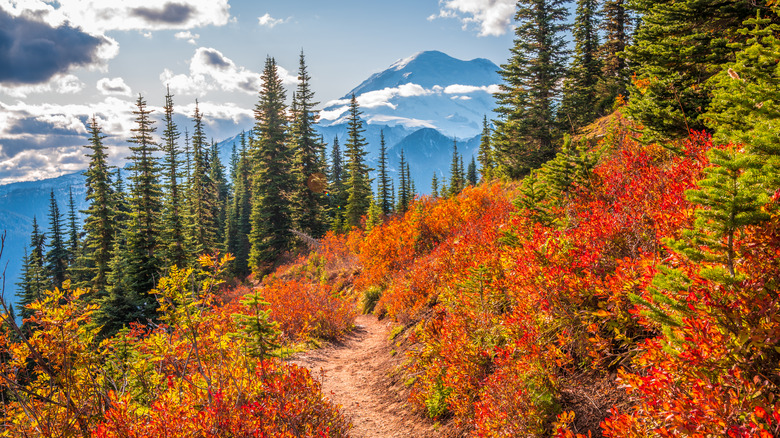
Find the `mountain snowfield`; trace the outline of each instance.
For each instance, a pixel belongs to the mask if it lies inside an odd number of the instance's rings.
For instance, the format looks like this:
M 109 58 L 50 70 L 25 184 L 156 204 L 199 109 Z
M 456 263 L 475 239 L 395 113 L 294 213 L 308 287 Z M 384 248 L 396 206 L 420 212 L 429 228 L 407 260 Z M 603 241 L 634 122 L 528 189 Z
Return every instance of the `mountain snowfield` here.
M 480 58 L 469 61 L 458 60 L 438 51 L 426 51 L 398 61 L 382 72 L 373 75 L 339 100 L 326 103 L 320 115 L 322 126 L 344 124 L 351 95 L 355 95 L 368 124 L 392 126 L 401 126 L 408 129 L 433 128 L 450 137 L 469 138 L 480 134 L 484 115 L 490 117 L 495 106 L 493 94 L 499 91 L 501 80 L 497 66 L 489 60 Z
M 384 134 L 388 152 L 389 170 L 397 174 L 402 149 L 410 167 L 410 171 L 418 193 L 429 194 L 432 176 L 435 171 L 441 180 L 448 178 L 454 140 L 467 165 L 479 144 L 483 117 L 492 118 L 495 101 L 493 96 L 502 81 L 496 64 L 486 59 L 458 60 L 438 51 L 425 51 L 397 61 L 384 71 L 374 74 L 338 100 L 325 103 L 318 130 L 328 145 L 328 158 L 334 138 L 338 138 L 343 153 L 347 130 L 345 120 L 350 96 L 355 93 L 365 124 L 369 165 L 376 169 L 380 145 L 380 132 Z M 6 229 L 7 235 L 0 270 L 5 269 L 5 298 L 14 301 L 24 250 L 28 244 L 34 215 L 44 233 L 48 227 L 49 192 L 53 189 L 62 215 L 67 214 L 68 190 L 72 187 L 77 209 L 86 209 L 84 178 L 80 172 L 49 179 L 0 185 L 0 232 Z M 218 147 L 221 160 L 227 167 L 234 142 L 239 143 L 237 135 L 219 142 Z

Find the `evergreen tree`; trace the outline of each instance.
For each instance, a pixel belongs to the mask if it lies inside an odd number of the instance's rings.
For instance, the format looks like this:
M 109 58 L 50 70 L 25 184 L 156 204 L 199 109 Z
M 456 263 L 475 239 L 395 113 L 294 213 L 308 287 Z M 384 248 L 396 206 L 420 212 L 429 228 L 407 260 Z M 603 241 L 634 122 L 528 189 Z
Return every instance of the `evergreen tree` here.
M 371 180 L 369 176 L 370 169 L 367 165 L 365 157 L 367 153 L 365 149 L 367 144 L 363 135 L 364 130 L 356 97 L 352 94 L 347 119 L 347 128 L 348 134 L 345 146 L 347 160 L 346 164 L 348 179 L 346 183 L 347 201 L 345 212 L 347 227 L 356 227 L 360 225 L 360 220 L 368 211 L 371 201 Z
M 437 173 L 438 172 L 434 171 L 431 184 L 431 197 L 435 199 L 439 197 L 439 185 L 438 180 Z
M 135 145 L 130 147 L 132 153 L 129 158 L 132 184 L 130 192 L 130 209 L 128 227 L 124 233 L 125 247 L 115 254 L 111 287 L 109 296 L 104 300 L 98 320 L 103 324 L 103 334 L 113 334 L 123 326 L 132 322 L 145 322 L 155 316 L 157 302 L 149 293 L 155 286 L 161 267 L 159 251 L 160 222 L 162 206 L 162 194 L 159 178 L 161 168 L 154 154 L 160 149 L 152 137 L 155 130 L 150 114 L 141 95 L 139 95 L 134 112 L 136 127 L 132 129 L 133 135 L 128 141 Z
M 771 22 L 770 18 L 753 18 L 745 22 L 746 27 L 741 32 L 751 37 L 744 43 L 733 44 L 733 48 L 738 49 L 735 61 L 712 79 L 714 89 L 712 104 L 707 115 L 708 126 L 716 130 L 715 138 L 725 143 L 745 144 L 746 151 L 759 157 L 763 163 L 761 170 L 754 176 L 761 181 L 765 191 L 773 193 L 780 184 L 780 143 L 778 139 L 777 125 L 780 120 L 780 65 L 779 61 L 780 57 L 780 25 Z M 779 9 L 775 8 L 773 16 L 777 17 Z
M 477 177 L 476 162 L 473 156 L 469 164 L 466 176 L 467 185 L 476 186 L 477 182 Z
M 408 183 L 409 203 L 413 202 L 417 196 L 417 193 L 414 181 L 411 176 L 410 165 L 407 161 L 406 168 L 406 179 Z
M 483 129 L 481 135 L 480 145 L 478 151 L 478 158 L 480 166 L 481 177 L 481 181 L 490 181 L 494 176 L 495 163 L 493 157 L 493 152 L 491 144 L 491 129 L 486 116 L 484 116 L 483 123 Z
M 334 137 L 331 155 L 331 162 L 329 180 L 329 192 L 330 214 L 334 224 L 343 222 L 344 209 L 346 205 L 345 172 L 344 173 L 342 156 L 339 145 L 338 137 Z M 333 227 L 335 231 L 340 231 L 340 224 L 339 227 Z
M 89 166 L 85 172 L 86 196 L 89 206 L 82 212 L 85 216 L 84 233 L 85 231 L 83 254 L 77 263 L 79 268 L 70 276 L 76 283 L 72 286 L 88 287 L 99 295 L 106 291 L 110 269 L 110 262 L 113 256 L 115 234 L 119 225 L 124 224 L 124 215 L 127 211 L 124 204 L 121 170 L 117 169 L 117 190 L 112 186 L 111 169 L 107 162 L 106 149 L 102 142 L 105 137 L 101 133 L 101 129 L 94 115 L 90 123 L 90 144 L 86 147 L 92 152 L 86 156 L 90 158 Z
M 163 233 L 164 256 L 166 266 L 175 265 L 182 267 L 187 265 L 187 251 L 185 245 L 185 236 L 180 179 L 181 152 L 178 145 L 178 140 L 180 133 L 173 119 L 174 109 L 172 96 L 168 87 L 165 98 L 164 115 L 163 122 L 165 126 L 162 137 L 162 145 L 164 172 L 164 185 L 166 196 L 165 198 L 162 229 Z
M 628 103 L 628 114 L 644 126 L 646 133 L 645 138 L 652 140 L 687 136 L 690 130 L 701 130 L 705 128 L 703 114 L 708 110 L 713 89 L 708 81 L 727 64 L 734 61 L 736 52 L 728 43 L 744 42 L 749 38 L 739 32 L 744 20 L 755 17 L 757 12 L 766 8 L 768 1 L 742 2 L 720 2 L 689 0 L 634 0 L 631 4 L 642 17 L 636 31 L 633 44 L 625 49 L 627 58 L 635 70 L 636 77 L 630 89 L 631 98 Z
M 293 151 L 293 169 L 298 180 L 291 195 L 293 211 L 292 211 L 294 226 L 300 231 L 315 237 L 321 237 L 326 230 L 324 213 L 326 200 L 323 194 L 324 184 L 321 164 L 319 158 L 323 146 L 315 130 L 319 118 L 318 112 L 313 109 L 319 102 L 314 101 L 314 93 L 310 87 L 310 77 L 307 71 L 303 51 L 301 51 L 299 64 L 298 79 L 298 85 L 293 97 L 292 125 L 290 134 Z
M 610 108 L 601 108 L 595 105 L 599 97 L 597 87 L 602 77 L 602 68 L 599 53 L 598 25 L 597 20 L 597 5 L 596 0 L 578 0 L 573 31 L 575 46 L 574 56 L 565 79 L 563 89 L 563 96 L 558 115 L 560 125 L 565 129 L 571 129 L 572 132 L 592 122 Z
M 400 161 L 399 165 L 400 173 L 400 183 L 398 193 L 398 203 L 396 210 L 401 213 L 405 213 L 408 209 L 410 202 L 410 196 L 406 172 L 406 164 L 404 152 L 402 148 L 400 155 Z
M 212 213 L 211 215 L 214 219 L 215 233 L 215 241 L 212 249 L 219 249 L 224 251 L 223 243 L 225 238 L 227 215 L 227 208 L 230 189 L 229 184 L 225 176 L 225 171 L 218 154 L 217 143 L 212 143 L 209 175 L 209 179 L 213 182 L 214 188 L 212 192 L 214 196 L 212 200 Z
M 233 177 L 233 195 L 228 222 L 228 226 L 226 234 L 226 250 L 234 255 L 235 259 L 232 265 L 233 273 L 240 278 L 249 274 L 248 261 L 250 249 L 249 238 L 251 231 L 251 163 L 248 155 L 246 135 L 243 131 L 240 135 L 241 149 L 239 153 L 235 173 Z
M 554 143 L 558 136 L 554 121 L 554 103 L 559 97 L 559 84 L 564 72 L 565 42 L 561 34 L 567 28 L 563 23 L 567 15 L 562 0 L 520 0 L 517 5 L 515 39 L 510 58 L 499 72 L 504 80 L 500 92 L 496 95 L 498 106 L 496 110 L 499 116 L 492 141 L 497 165 L 501 174 L 511 178 L 522 177 L 554 156 L 555 152 Z
M 190 187 L 191 172 L 192 164 L 192 155 L 190 145 L 190 138 L 187 127 L 185 129 L 184 155 L 185 159 L 185 176 L 186 187 Z M 197 99 L 196 101 L 196 113 L 197 111 Z
M 62 284 L 66 277 L 67 263 L 68 253 L 63 239 L 62 224 L 62 218 L 53 190 L 50 192 L 49 225 L 49 246 L 50 248 L 45 257 L 46 265 L 46 270 L 52 281 L 54 287 L 61 288 Z
M 292 221 L 288 197 L 294 187 L 295 181 L 291 171 L 292 159 L 287 142 L 287 124 L 285 98 L 285 91 L 279 78 L 275 59 L 268 57 L 262 74 L 263 86 L 259 94 L 259 101 L 255 108 L 255 126 L 254 131 L 258 137 L 251 146 L 254 164 L 252 190 L 251 233 L 250 237 L 251 247 L 249 264 L 254 272 L 264 273 L 271 267 L 282 253 L 289 249 L 293 238 L 291 230 Z
M 187 246 L 191 254 L 198 255 L 209 252 L 215 248 L 217 227 L 214 212 L 214 201 L 217 197 L 214 182 L 209 178 L 208 151 L 206 144 L 206 138 L 203 128 L 202 114 L 199 110 L 197 99 L 193 118 L 195 128 L 192 138 L 192 171 L 189 182 L 188 195 L 187 240 Z
M 25 251 L 24 263 L 22 269 L 22 281 L 18 284 L 19 288 L 17 295 L 19 299 L 18 303 L 21 308 L 20 315 L 23 319 L 29 318 L 33 314 L 32 310 L 27 308 L 26 306 L 39 299 L 43 298 L 43 293 L 52 286 L 46 274 L 44 264 L 45 235 L 41 233 L 38 226 L 37 219 L 33 216 L 33 227 L 30 239 L 30 249 L 29 256 Z
M 461 172 L 461 162 L 457 147 L 457 141 L 453 139 L 453 152 L 450 171 L 450 180 L 448 196 L 452 197 L 460 193 L 463 188 L 463 178 Z
M 602 9 L 603 20 L 601 27 L 604 33 L 604 42 L 601 47 L 602 69 L 602 81 L 598 87 L 598 95 L 600 99 L 596 107 L 608 109 L 619 95 L 626 96 L 630 76 L 630 72 L 623 54 L 629 43 L 629 37 L 632 20 L 626 8 L 625 0 L 605 0 Z
M 80 241 L 79 236 L 78 215 L 77 217 L 75 202 L 73 196 L 72 187 L 69 187 L 68 219 L 68 239 L 65 244 L 68 254 L 68 258 L 67 263 L 69 267 L 75 262 L 79 255 L 79 251 Z
M 390 198 L 390 187 L 391 179 L 387 171 L 387 150 L 384 135 L 382 130 L 380 130 L 380 146 L 379 169 L 378 181 L 377 200 L 384 215 L 388 215 L 392 212 L 393 206 L 392 201 Z

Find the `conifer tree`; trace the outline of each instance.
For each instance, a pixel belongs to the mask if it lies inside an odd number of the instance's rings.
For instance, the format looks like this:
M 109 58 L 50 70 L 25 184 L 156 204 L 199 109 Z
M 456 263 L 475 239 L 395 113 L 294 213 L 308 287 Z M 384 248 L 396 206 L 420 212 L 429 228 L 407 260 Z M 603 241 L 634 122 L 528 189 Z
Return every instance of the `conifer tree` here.
M 749 39 L 744 43 L 735 43 L 732 48 L 738 49 L 735 62 L 729 65 L 711 81 L 714 88 L 712 104 L 707 115 L 708 126 L 715 130 L 715 138 L 725 143 L 740 143 L 744 145 L 747 153 L 756 155 L 763 163 L 761 170 L 753 176 L 761 181 L 765 191 L 773 194 L 780 184 L 780 142 L 778 142 L 777 124 L 780 119 L 780 91 L 777 86 L 780 82 L 780 45 L 780 25 L 771 22 L 770 18 L 752 18 L 746 21 L 742 33 L 749 35 Z M 773 14 L 777 17 L 778 7 Z
M 388 174 L 387 169 L 387 150 L 383 131 L 380 129 L 380 148 L 379 167 L 377 201 L 381 208 L 383 214 L 388 215 L 392 212 L 393 206 L 390 197 L 390 185 L 391 179 Z
M 248 154 L 246 132 L 241 132 L 240 137 L 241 149 L 239 153 L 235 174 L 233 178 L 233 195 L 231 207 L 231 214 L 232 218 L 228 220 L 228 226 L 226 238 L 226 250 L 234 255 L 235 259 L 232 265 L 233 273 L 240 278 L 249 274 L 248 261 L 250 249 L 249 236 L 251 232 L 251 163 Z
M 314 237 L 321 237 L 326 230 L 324 213 L 326 200 L 319 186 L 323 183 L 322 178 L 322 167 L 319 158 L 323 145 L 316 133 L 315 128 L 319 117 L 318 112 L 313 108 L 320 103 L 314 100 L 314 93 L 310 87 L 310 77 L 307 71 L 304 54 L 301 50 L 299 61 L 298 80 L 297 88 L 293 95 L 293 106 L 290 144 L 293 150 L 293 167 L 295 175 L 298 180 L 291 195 L 293 209 L 292 213 L 294 225 L 298 230 Z
M 67 263 L 70 268 L 78 257 L 80 249 L 79 229 L 75 203 L 73 195 L 72 187 L 69 187 L 68 218 L 67 216 L 68 226 L 68 239 L 65 243 L 66 249 L 68 253 L 68 258 Z
M 214 201 L 216 197 L 215 186 L 209 175 L 208 156 L 208 150 L 206 146 L 206 138 L 203 128 L 202 114 L 199 110 L 197 99 L 193 118 L 195 127 L 192 138 L 192 171 L 189 182 L 188 195 L 187 240 L 187 247 L 191 253 L 197 255 L 209 252 L 215 247 L 217 229 L 214 214 Z
M 49 251 L 45 254 L 46 270 L 52 281 L 54 287 L 61 288 L 63 282 L 66 278 L 67 262 L 68 255 L 63 238 L 62 225 L 62 218 L 53 190 L 50 193 L 50 206 L 48 215 L 49 221 Z
M 434 171 L 431 184 L 431 197 L 435 199 L 439 197 L 439 184 L 438 180 L 437 173 L 438 172 Z
M 187 251 L 185 245 L 185 236 L 181 187 L 180 183 L 181 173 L 180 167 L 182 163 L 180 158 L 181 152 L 178 145 L 178 140 L 180 133 L 173 119 L 174 110 L 173 103 L 173 98 L 168 87 L 165 98 L 164 115 L 163 122 L 165 126 L 162 137 L 162 143 L 161 148 L 163 153 L 165 197 L 163 219 L 163 238 L 165 265 L 176 265 L 182 267 L 187 265 Z
M 89 204 L 88 208 L 81 212 L 85 214 L 84 233 L 85 231 L 83 256 L 77 262 L 78 268 L 71 276 L 76 282 L 73 286 L 87 286 L 99 295 L 106 291 L 111 260 L 113 256 L 115 234 L 119 225 L 124 224 L 124 218 L 121 214 L 127 211 L 124 205 L 123 193 L 118 191 L 112 186 L 111 169 L 107 162 L 107 156 L 100 127 L 94 115 L 90 124 L 90 144 L 86 147 L 92 152 L 87 155 L 90 159 L 89 166 L 85 172 L 86 180 L 86 197 Z M 116 182 L 119 190 L 122 190 L 121 170 L 117 169 Z
M 460 193 L 463 187 L 463 179 L 461 171 L 461 161 L 457 146 L 457 141 L 453 139 L 453 152 L 450 170 L 450 180 L 448 196 L 451 197 Z
M 573 31 L 575 46 L 574 56 L 571 62 L 563 87 L 563 97 L 558 113 L 559 122 L 563 129 L 574 131 L 590 123 L 605 112 L 606 108 L 602 108 L 597 105 L 598 95 L 597 87 L 602 77 L 602 68 L 599 53 L 599 44 L 596 0 L 578 0 Z
M 288 145 L 287 121 L 284 89 L 273 58 L 267 57 L 262 77 L 263 86 L 259 94 L 259 101 L 255 107 L 255 132 L 257 137 L 251 146 L 254 164 L 252 189 L 251 232 L 250 239 L 251 247 L 249 264 L 252 270 L 259 273 L 265 273 L 273 265 L 281 254 L 289 249 L 293 238 L 291 230 L 292 221 L 289 203 L 289 196 L 294 187 L 295 181 L 291 171 L 292 159 Z
M 417 196 L 417 193 L 415 183 L 411 176 L 410 165 L 407 161 L 406 168 L 406 179 L 408 184 L 409 202 L 413 202 Z
M 406 163 L 405 159 L 404 150 L 402 149 L 400 153 L 400 161 L 399 165 L 400 173 L 400 181 L 398 193 L 398 203 L 396 210 L 402 213 L 406 212 L 410 203 L 410 196 L 406 172 Z
M 468 184 L 472 186 L 476 186 L 477 182 L 477 177 L 476 162 L 473 156 L 468 166 L 468 169 L 466 175 L 466 180 Z
M 22 269 L 22 281 L 18 284 L 19 288 L 17 293 L 20 310 L 20 316 L 24 319 L 29 318 L 32 314 L 32 310 L 25 307 L 29 304 L 39 299 L 43 298 L 43 293 L 52 286 L 46 274 L 44 264 L 45 235 L 40 232 L 36 217 L 34 215 L 32 225 L 33 227 L 30 239 L 30 249 L 29 256 L 26 252 L 24 262 Z
M 190 183 L 192 166 L 192 155 L 190 145 L 191 145 L 189 133 L 187 128 L 185 127 L 184 157 L 185 171 L 184 179 L 187 188 L 190 187 Z M 196 101 L 196 110 L 197 108 L 197 99 Z
M 604 42 L 601 47 L 602 71 L 602 81 L 598 87 L 599 102 L 596 106 L 607 109 L 614 102 L 618 95 L 626 96 L 630 77 L 630 72 L 625 59 L 623 53 L 628 44 L 632 20 L 624 0 L 605 0 L 602 9 L 603 20 L 601 24 L 601 28 L 604 34 Z
M 334 221 L 334 224 L 343 222 L 344 209 L 346 205 L 345 174 L 343 166 L 343 162 L 338 137 L 334 137 L 331 153 L 331 162 L 329 178 L 329 199 L 331 220 Z M 335 231 L 340 231 L 340 225 L 332 227 Z
M 510 58 L 499 72 L 505 81 L 496 97 L 499 107 L 495 110 L 499 115 L 492 140 L 497 165 L 501 174 L 511 178 L 522 177 L 554 156 L 555 152 L 554 143 L 558 136 L 555 126 L 554 110 L 555 102 L 559 97 L 559 84 L 564 72 L 565 44 L 562 33 L 567 27 L 563 23 L 567 15 L 563 0 L 521 0 L 517 3 L 515 39 Z
M 654 140 L 687 136 L 690 130 L 701 130 L 705 127 L 703 114 L 709 109 L 712 87 L 708 81 L 727 64 L 734 61 L 736 52 L 728 43 L 745 42 L 749 37 L 740 33 L 743 21 L 753 17 L 769 3 L 765 1 L 747 2 L 726 2 L 658 0 L 635 0 L 630 4 L 641 16 L 632 45 L 625 48 L 626 57 L 635 70 L 636 78 L 630 88 L 631 98 L 628 103 L 628 114 L 644 126 L 647 140 Z
M 367 153 L 365 149 L 367 144 L 363 135 L 364 131 L 361 115 L 354 93 L 351 98 L 347 120 L 347 141 L 345 145 L 346 151 L 346 166 L 348 178 L 346 182 L 347 202 L 345 212 L 347 227 L 356 227 L 360 225 L 360 220 L 368 211 L 371 201 L 371 180 L 369 176 L 370 169 L 367 164 L 365 157 Z
M 225 176 L 225 171 L 218 154 L 217 143 L 212 143 L 209 174 L 209 178 L 213 184 L 212 214 L 215 231 L 214 233 L 215 239 L 212 249 L 224 250 L 223 243 L 224 243 L 227 217 L 227 208 L 230 189 L 229 184 Z
M 486 115 L 483 120 L 483 130 L 482 130 L 480 143 L 478 151 L 478 158 L 480 166 L 481 181 L 488 181 L 494 178 L 495 163 L 493 157 L 493 152 L 491 144 L 491 129 Z
M 152 111 L 147 109 L 144 99 L 139 95 L 134 112 L 136 127 L 132 129 L 133 135 L 128 141 L 134 145 L 130 147 L 132 153 L 129 158 L 132 184 L 130 192 L 130 207 L 128 226 L 124 233 L 125 247 L 115 255 L 110 293 L 102 305 L 98 321 L 104 324 L 103 334 L 112 334 L 125 325 L 135 321 L 144 322 L 155 316 L 157 302 L 149 293 L 154 287 L 159 276 L 161 266 L 159 237 L 161 224 L 162 194 L 159 178 L 161 169 L 155 154 L 160 149 L 152 136 L 155 130 L 150 115 Z

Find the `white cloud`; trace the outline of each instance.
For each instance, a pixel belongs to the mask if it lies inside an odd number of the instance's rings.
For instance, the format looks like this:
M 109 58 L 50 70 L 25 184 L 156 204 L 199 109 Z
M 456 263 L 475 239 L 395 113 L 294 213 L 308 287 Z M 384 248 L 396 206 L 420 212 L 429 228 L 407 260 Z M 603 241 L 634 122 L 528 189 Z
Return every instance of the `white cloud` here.
M 57 75 L 48 82 L 34 85 L 26 85 L 6 86 L 0 85 L 0 92 L 14 98 L 24 98 L 31 94 L 54 92 L 61 94 L 74 94 L 83 90 L 85 86 L 75 75 L 68 74 L 66 75 Z
M 424 120 L 394 116 L 382 115 L 373 115 L 368 120 L 369 123 L 386 123 L 391 122 L 409 128 L 436 128 L 432 121 L 428 120 Z
M 436 94 L 457 95 L 451 99 L 469 100 L 470 97 L 464 95 L 479 92 L 484 92 L 493 94 L 498 92 L 500 87 L 496 84 L 487 86 L 477 86 L 456 84 L 445 87 L 435 85 L 429 89 L 413 83 L 408 83 L 395 87 L 367 92 L 357 96 L 358 105 L 362 108 L 369 109 L 385 107 L 395 110 L 397 106 L 392 100 L 398 97 L 405 97 L 426 96 Z M 320 111 L 320 119 L 330 121 L 338 120 L 348 109 L 349 99 L 340 99 L 328 102 L 324 105 L 327 110 Z
M 237 91 L 253 95 L 259 91 L 262 83 L 260 74 L 237 65 L 218 50 L 211 48 L 199 47 L 190 61 L 189 74 L 177 74 L 166 68 L 160 76 L 161 81 L 175 92 L 185 94 L 201 94 L 207 91 L 220 90 L 232 92 Z M 277 66 L 278 73 L 285 85 L 297 84 L 297 77 L 292 75 L 284 68 Z
M 273 18 L 268 12 L 262 16 L 258 18 L 258 25 L 265 27 L 272 28 L 280 24 L 286 23 L 291 18 L 283 19 L 279 19 Z
M 454 84 L 444 88 L 443 91 L 446 94 L 469 94 L 480 91 L 489 93 L 494 94 L 500 91 L 499 85 L 495 84 L 487 86 L 476 86 L 468 85 Z
M 216 124 L 219 120 L 231 120 L 234 124 L 238 124 L 254 117 L 254 112 L 250 109 L 242 108 L 232 103 L 220 104 L 209 102 L 198 102 L 199 112 L 203 114 L 203 120 L 208 125 Z M 195 103 L 175 107 L 175 112 L 184 115 L 188 117 L 192 117 L 195 109 Z
M 195 45 L 197 44 L 197 39 L 199 39 L 200 35 L 198 34 L 194 34 L 188 30 L 186 31 L 181 31 L 174 34 L 175 39 L 180 39 L 185 40 L 189 43 Z
M 146 31 L 168 29 L 189 29 L 211 25 L 221 26 L 227 24 L 230 17 L 228 0 L 125 0 L 121 1 L 91 0 L 58 0 L 56 8 L 51 3 L 40 0 L 0 0 L 0 7 L 13 15 L 32 14 L 52 25 L 59 25 L 67 21 L 73 26 L 81 28 L 90 33 L 101 34 L 110 30 L 139 30 Z
M 480 27 L 479 36 L 499 36 L 505 34 L 511 23 L 515 13 L 516 0 L 439 0 L 440 13 L 429 16 L 429 20 L 440 18 L 457 18 L 461 20 L 464 30 L 474 23 Z
M 131 88 L 125 83 L 123 78 L 119 77 L 114 78 L 103 78 L 98 81 L 96 86 L 99 91 L 104 95 L 114 95 L 131 96 Z

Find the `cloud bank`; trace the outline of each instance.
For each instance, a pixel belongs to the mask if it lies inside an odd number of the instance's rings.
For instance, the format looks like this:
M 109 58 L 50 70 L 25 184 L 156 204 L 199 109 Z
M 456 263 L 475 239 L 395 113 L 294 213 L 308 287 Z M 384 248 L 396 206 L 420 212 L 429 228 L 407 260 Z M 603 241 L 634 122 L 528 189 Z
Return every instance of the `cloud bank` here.
M 440 18 L 458 18 L 463 24 L 464 31 L 473 25 L 479 26 L 479 36 L 500 36 L 506 33 L 512 21 L 515 12 L 516 0 L 439 0 L 440 12 L 429 17 L 429 20 Z
M 169 86 L 174 93 L 193 95 L 200 95 L 207 91 L 218 90 L 230 92 L 241 92 L 249 94 L 255 94 L 259 91 L 262 84 L 261 75 L 236 64 L 217 49 L 201 47 L 196 50 L 190 61 L 189 74 L 177 74 L 166 68 L 160 76 L 162 83 Z M 285 85 L 297 84 L 297 77 L 292 75 L 285 69 L 277 65 L 278 73 Z
M 63 75 L 73 68 L 93 66 L 101 62 L 101 46 L 112 44 L 107 38 L 93 36 L 73 27 L 66 23 L 57 26 L 25 16 L 14 16 L 0 8 L 0 84 L 9 85 L 24 85 L 45 83 L 57 75 Z

